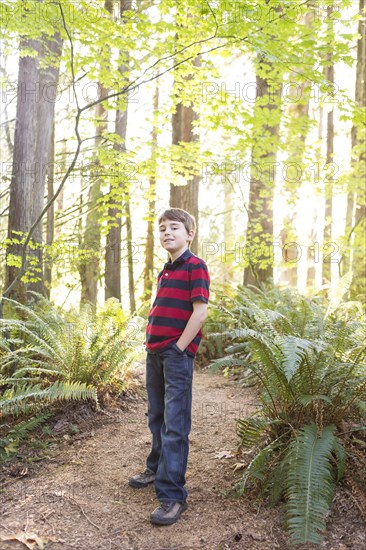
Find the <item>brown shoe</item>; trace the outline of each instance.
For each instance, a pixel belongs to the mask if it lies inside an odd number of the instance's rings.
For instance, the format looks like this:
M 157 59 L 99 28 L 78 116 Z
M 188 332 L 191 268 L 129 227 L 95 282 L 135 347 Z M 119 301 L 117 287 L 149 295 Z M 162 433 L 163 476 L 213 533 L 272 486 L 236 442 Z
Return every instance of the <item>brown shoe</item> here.
M 144 472 L 137 474 L 133 476 L 129 479 L 128 483 L 131 487 L 138 488 L 144 488 L 148 486 L 148 484 L 153 483 L 155 479 L 156 475 L 155 473 L 150 470 L 151 469 L 146 468 Z

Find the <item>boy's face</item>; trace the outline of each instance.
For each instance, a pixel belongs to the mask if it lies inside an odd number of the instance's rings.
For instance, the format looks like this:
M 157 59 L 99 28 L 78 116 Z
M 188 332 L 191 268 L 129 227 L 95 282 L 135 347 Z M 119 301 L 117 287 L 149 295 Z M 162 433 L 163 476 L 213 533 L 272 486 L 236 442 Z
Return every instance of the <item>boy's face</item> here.
M 159 235 L 161 244 L 171 255 L 181 250 L 187 249 L 189 244 L 192 240 L 194 235 L 192 231 L 188 233 L 183 223 L 182 222 L 166 219 L 161 220 L 159 227 Z

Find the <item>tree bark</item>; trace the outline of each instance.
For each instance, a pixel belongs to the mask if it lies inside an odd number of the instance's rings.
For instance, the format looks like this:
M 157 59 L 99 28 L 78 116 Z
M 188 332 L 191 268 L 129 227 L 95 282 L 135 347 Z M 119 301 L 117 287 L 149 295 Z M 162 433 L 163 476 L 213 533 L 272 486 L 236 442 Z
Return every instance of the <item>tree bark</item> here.
M 125 205 L 126 220 L 127 240 L 127 251 L 128 273 L 129 291 L 130 313 L 133 314 L 136 310 L 135 292 L 134 275 L 133 266 L 134 262 L 133 257 L 132 234 L 131 212 L 130 205 L 130 194 L 126 192 Z
M 311 82 L 302 76 L 301 81 L 296 88 L 290 87 L 290 96 L 296 96 L 289 106 L 288 111 L 290 119 L 288 126 L 286 149 L 289 153 L 287 159 L 288 166 L 295 165 L 299 175 L 298 179 L 294 182 L 286 180 L 285 187 L 285 193 L 289 198 L 287 202 L 288 215 L 284 222 L 280 237 L 281 241 L 282 258 L 285 262 L 289 262 L 281 271 L 280 281 L 286 283 L 290 286 L 296 288 L 298 279 L 298 248 L 294 246 L 286 246 L 292 243 L 297 243 L 297 236 L 295 233 L 294 224 L 295 212 L 290 210 L 293 204 L 294 204 L 298 194 L 298 190 L 302 185 L 304 170 L 304 157 L 306 145 L 306 140 L 310 126 L 310 122 L 309 115 Z M 309 31 L 314 20 L 314 10 L 308 9 L 303 18 L 303 24 Z M 298 77 L 296 72 L 293 72 L 291 81 L 297 81 Z M 300 99 L 297 98 L 300 91 Z
M 45 177 L 50 148 L 55 109 L 54 97 L 49 97 L 51 90 L 57 90 L 59 66 L 47 66 L 41 69 L 40 62 L 49 51 L 56 58 L 60 58 L 63 40 L 57 32 L 51 40 L 21 40 L 20 51 L 30 48 L 38 53 L 36 57 L 24 56 L 19 59 L 18 88 L 12 174 L 11 181 L 8 226 L 8 239 L 22 239 L 29 230 L 42 211 L 44 202 Z M 46 296 L 42 272 L 42 223 L 40 221 L 33 234 L 31 241 L 36 248 L 28 247 L 27 256 L 36 269 L 37 281 L 26 283 L 19 281 L 12 290 L 11 297 L 26 303 L 26 289 L 32 289 Z M 19 256 L 21 252 L 21 246 L 15 243 L 10 245 L 7 251 L 7 261 L 5 289 L 14 281 L 19 268 L 8 263 L 12 255 Z
M 54 141 L 55 137 L 55 125 L 53 125 L 49 155 L 49 160 L 47 168 L 47 202 L 50 201 L 54 194 L 54 167 L 55 145 Z M 54 202 L 47 211 L 46 222 L 46 243 L 47 247 L 51 247 L 54 239 Z M 44 267 L 44 281 L 47 298 L 50 299 L 52 280 L 52 264 L 51 255 L 48 253 Z
M 108 212 L 108 218 L 113 220 L 113 225 L 109 226 L 106 239 L 105 266 L 105 300 L 114 297 L 121 301 L 121 240 L 122 218 L 122 198 L 125 185 L 123 179 L 119 178 L 117 188 L 120 192 L 116 194 L 119 198 L 118 203 L 109 207 Z M 122 152 L 126 152 L 125 142 L 126 138 L 128 114 L 128 105 L 126 101 L 125 108 L 116 110 L 115 129 L 115 133 L 122 138 L 122 143 L 115 143 L 114 146 L 115 151 Z M 131 9 L 131 0 L 120 0 L 120 15 L 123 16 L 123 11 Z M 119 70 L 122 80 L 128 69 L 127 62 L 120 65 Z M 116 185 L 110 185 L 110 194 L 115 193 Z
M 149 193 L 148 212 L 147 231 L 145 249 L 145 264 L 143 277 L 144 283 L 144 291 L 143 296 L 144 300 L 150 301 L 152 296 L 154 260 L 154 233 L 155 211 L 156 178 L 156 160 L 157 138 L 157 128 L 154 120 L 151 137 L 152 137 L 152 146 L 151 155 L 153 163 L 152 172 L 149 181 Z M 158 82 L 157 80 L 154 97 L 154 113 L 158 112 L 159 104 L 159 91 Z
M 198 200 L 200 176 L 195 175 L 183 186 L 177 186 L 173 184 L 170 187 L 170 206 L 185 210 L 195 217 L 196 223 L 196 234 L 190 248 L 194 254 L 198 254 L 199 230 L 199 217 Z M 182 142 L 186 143 L 193 142 L 198 142 L 199 138 L 194 132 L 194 127 L 193 123 L 199 119 L 199 114 L 193 109 L 193 102 L 188 106 L 184 106 L 181 102 L 176 105 L 176 109 L 172 117 L 172 145 L 178 145 Z M 199 68 L 200 64 L 200 59 L 198 55 L 194 60 L 193 65 Z M 189 80 L 193 77 L 189 75 L 185 78 Z
M 331 257 L 327 251 L 327 250 L 331 250 L 332 234 L 332 184 L 326 181 L 324 190 L 325 196 L 325 215 L 323 235 L 323 262 L 322 266 L 323 270 L 322 274 L 323 284 L 331 284 Z M 333 162 L 334 150 L 334 112 L 332 105 L 327 112 L 327 131 L 326 154 L 326 165 L 327 165 Z M 334 83 L 334 66 L 332 53 L 327 53 L 327 60 L 328 64 L 325 68 L 325 77 L 332 87 Z M 331 18 L 334 10 L 333 6 L 327 6 L 327 14 L 328 18 Z
M 273 280 L 273 207 L 275 172 L 275 166 L 279 137 L 280 108 L 278 104 L 281 96 L 281 84 L 268 81 L 262 74 L 276 74 L 273 65 L 261 54 L 258 59 L 256 79 L 257 96 L 254 111 L 254 120 L 257 112 L 259 117 L 263 118 L 262 111 L 267 108 L 271 122 L 265 123 L 261 126 L 260 133 L 252 146 L 250 188 L 249 195 L 246 249 L 248 256 L 249 265 L 244 268 L 244 286 L 251 284 L 260 288 L 263 283 Z M 268 98 L 267 104 L 263 105 L 263 97 Z M 278 117 L 274 116 L 278 110 Z M 270 95 L 274 96 L 272 101 Z
M 82 247 L 86 253 L 86 257 L 82 259 L 79 268 L 81 283 L 81 294 L 80 307 L 89 302 L 95 309 L 97 304 L 98 286 L 100 275 L 100 266 L 101 234 L 99 220 L 100 215 L 97 206 L 99 200 L 102 196 L 101 185 L 101 179 L 98 173 L 100 167 L 100 163 L 98 157 L 98 150 L 101 145 L 103 132 L 107 130 L 108 124 L 108 112 L 105 107 L 105 103 L 98 103 L 95 109 L 96 123 L 95 154 L 96 158 L 92 172 L 92 178 L 94 173 L 94 180 L 90 187 L 89 192 L 88 200 L 90 207 L 86 218 L 86 222 Z M 99 83 L 99 95 L 100 99 L 106 98 L 110 91 L 104 87 L 102 83 Z M 113 0 L 105 0 L 104 7 L 110 13 L 112 13 L 113 7 Z
M 91 171 L 91 175 L 94 180 L 90 187 L 88 196 L 89 210 L 87 216 L 81 248 L 85 252 L 85 257 L 80 260 L 79 269 L 81 284 L 81 297 L 80 306 L 89 303 L 96 308 L 97 302 L 98 284 L 100 277 L 100 262 L 101 234 L 99 222 L 100 215 L 97 208 L 98 200 L 102 197 L 101 186 L 101 180 L 98 173 L 100 167 L 99 160 L 96 158 L 94 165 L 94 170 Z M 98 152 L 102 139 L 102 133 L 107 127 L 107 112 L 103 103 L 96 104 L 96 120 L 95 155 L 98 156 Z M 100 98 L 108 96 L 108 90 L 100 85 Z
M 360 186 L 358 182 L 360 179 L 364 187 L 366 154 L 365 153 L 366 145 L 363 143 L 363 154 L 362 151 L 362 143 L 359 138 L 357 125 L 353 124 L 351 132 L 351 145 L 352 149 L 351 172 L 351 183 L 347 198 L 347 205 L 345 235 L 346 239 L 346 250 L 342 259 L 342 274 L 354 269 L 358 271 L 357 267 L 354 262 L 355 256 L 354 250 L 356 233 L 351 228 L 359 226 L 360 219 L 365 216 L 365 206 L 364 193 L 360 192 Z M 359 12 L 360 18 L 358 24 L 357 59 L 356 70 L 355 93 L 355 101 L 358 107 L 366 108 L 366 33 L 365 10 L 365 0 L 359 0 Z M 365 269 L 364 249 L 357 257 L 361 268 L 359 275 L 361 278 L 366 276 Z M 361 279 L 358 277 L 354 277 L 354 281 Z M 355 179 L 358 181 L 355 186 Z

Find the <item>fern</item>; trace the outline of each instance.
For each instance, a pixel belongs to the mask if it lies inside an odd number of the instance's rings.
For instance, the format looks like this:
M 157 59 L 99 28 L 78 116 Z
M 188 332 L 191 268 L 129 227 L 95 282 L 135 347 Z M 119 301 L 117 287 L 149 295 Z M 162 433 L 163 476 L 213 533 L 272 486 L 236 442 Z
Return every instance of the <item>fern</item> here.
M 306 298 L 289 289 L 269 288 L 259 294 L 239 286 L 236 297 L 231 291 L 228 300 L 232 305 L 230 318 L 223 310 L 222 321 L 227 323 L 226 337 L 235 341 L 226 348 L 227 356 L 215 361 L 212 367 L 225 366 L 227 370 L 242 368 L 243 372 L 249 367 L 260 390 L 261 410 L 248 418 L 239 419 L 237 426 L 238 452 L 242 449 L 246 456 L 251 448 L 255 456 L 245 468 L 243 477 L 235 486 L 235 491 L 240 494 L 247 490 L 251 481 L 251 488 L 261 489 L 271 505 L 278 502 L 282 496 L 286 499 L 287 520 L 293 543 L 311 542 L 320 543 L 335 484 L 344 477 L 348 457 L 353 457 L 362 446 L 355 437 L 347 438 L 344 424 L 352 425 L 352 430 L 360 430 L 366 419 L 366 387 L 365 366 L 366 360 L 364 315 L 360 306 L 341 307 L 337 293 L 330 306 L 323 297 Z M 233 322 L 233 311 L 238 322 Z
M 21 313 L 21 319 L 0 319 L 0 334 L 10 334 L 11 347 L 0 335 L 0 384 L 6 388 L 0 398 L 0 406 L 6 414 L 16 414 L 44 405 L 52 401 L 67 399 L 94 399 L 98 405 L 97 392 L 110 382 L 118 371 L 124 373 L 140 350 L 143 323 L 141 318 L 134 317 L 134 329 L 138 339 L 127 341 L 128 331 L 125 316 L 121 314 L 120 304 L 108 300 L 99 317 L 86 307 L 80 314 L 67 313 L 63 316 L 44 298 L 32 293 L 39 298 L 32 306 L 26 306 L 12 300 L 3 298 L 14 307 L 13 310 Z
M 5 414 L 17 414 L 20 412 L 26 412 L 33 403 L 37 400 L 52 402 L 57 400 L 82 400 L 90 398 L 94 399 L 98 406 L 96 390 L 78 382 L 71 383 L 58 381 L 46 388 L 42 388 L 39 383 L 33 386 L 21 385 L 14 391 L 10 390 L 6 391 L 0 399 L 0 410 Z
M 288 381 L 291 381 L 292 378 L 297 371 L 305 356 L 308 350 L 312 348 L 313 346 L 312 342 L 304 339 L 293 336 L 287 336 L 283 343 L 282 350 L 283 356 L 282 363 L 282 367 L 285 375 Z
M 252 447 L 258 443 L 266 429 L 268 424 L 265 420 L 256 416 L 252 416 L 245 419 L 239 419 L 237 422 L 237 434 L 240 439 L 240 447 L 248 448 Z
M 7 460 L 13 456 L 17 452 L 19 444 L 26 439 L 27 435 L 36 428 L 47 420 L 52 415 L 49 413 L 43 413 L 18 423 L 9 430 L 5 437 L 0 438 L 0 462 Z
M 330 506 L 334 489 L 334 483 L 331 464 L 331 455 L 335 442 L 333 425 L 325 427 L 320 437 L 317 433 L 317 428 L 315 424 L 303 426 L 291 447 L 291 456 L 287 479 L 287 521 L 292 540 L 295 544 L 310 543 L 320 544 L 322 540 L 321 534 L 325 529 L 325 518 Z

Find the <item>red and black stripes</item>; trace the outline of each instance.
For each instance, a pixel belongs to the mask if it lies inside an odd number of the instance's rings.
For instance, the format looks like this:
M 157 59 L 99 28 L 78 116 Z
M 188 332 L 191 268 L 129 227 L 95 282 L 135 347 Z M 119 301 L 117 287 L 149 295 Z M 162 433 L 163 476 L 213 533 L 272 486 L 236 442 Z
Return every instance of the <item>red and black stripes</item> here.
M 193 311 L 193 301 L 200 300 L 208 304 L 210 279 L 206 263 L 187 249 L 182 255 L 173 262 L 168 261 L 158 276 L 158 284 L 156 297 L 149 313 L 146 334 L 146 348 L 151 351 L 160 351 L 168 347 L 180 337 Z M 192 356 L 196 354 L 202 335 L 201 329 L 187 348 L 187 353 Z

